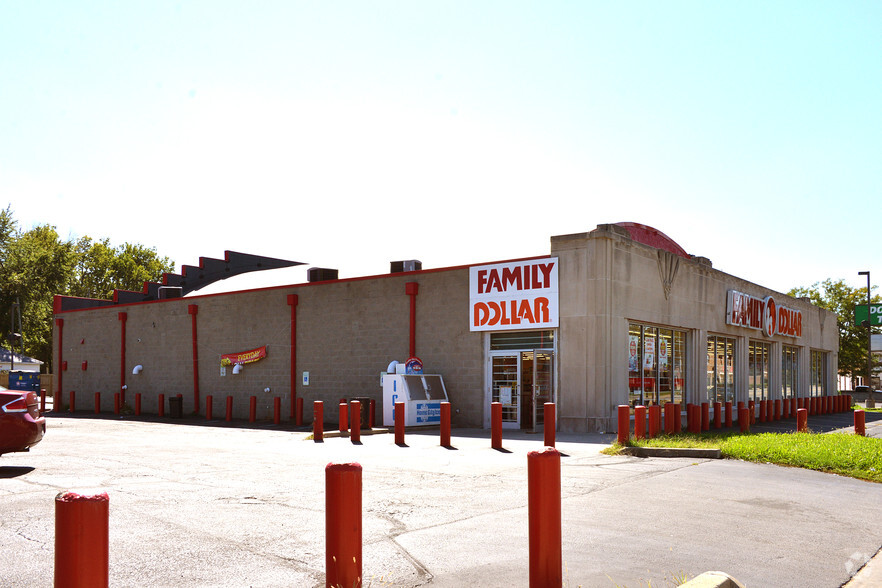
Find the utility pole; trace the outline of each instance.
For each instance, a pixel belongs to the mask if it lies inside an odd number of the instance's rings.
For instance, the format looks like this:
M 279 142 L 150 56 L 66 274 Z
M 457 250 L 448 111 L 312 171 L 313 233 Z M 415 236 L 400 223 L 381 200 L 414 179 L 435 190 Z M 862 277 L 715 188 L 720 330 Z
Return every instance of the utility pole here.
M 875 408 L 875 403 L 873 394 L 872 377 L 872 326 L 870 316 L 871 293 L 870 292 L 871 286 L 870 275 L 870 271 L 859 271 L 858 275 L 866 275 L 867 279 L 867 308 L 868 316 L 866 321 L 868 336 L 867 363 L 867 383 L 869 392 L 866 404 L 866 408 Z

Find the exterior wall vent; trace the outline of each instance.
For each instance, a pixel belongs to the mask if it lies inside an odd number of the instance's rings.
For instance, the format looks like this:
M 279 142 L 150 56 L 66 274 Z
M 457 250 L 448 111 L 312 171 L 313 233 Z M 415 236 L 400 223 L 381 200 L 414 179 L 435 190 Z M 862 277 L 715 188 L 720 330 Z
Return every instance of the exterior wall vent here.
M 317 282 L 333 280 L 338 280 L 338 270 L 334 269 L 313 267 L 308 269 L 307 273 L 308 277 L 308 282 Z
M 390 273 L 399 273 L 417 271 L 422 270 L 422 265 L 420 260 L 405 260 L 403 261 L 396 261 L 390 262 Z

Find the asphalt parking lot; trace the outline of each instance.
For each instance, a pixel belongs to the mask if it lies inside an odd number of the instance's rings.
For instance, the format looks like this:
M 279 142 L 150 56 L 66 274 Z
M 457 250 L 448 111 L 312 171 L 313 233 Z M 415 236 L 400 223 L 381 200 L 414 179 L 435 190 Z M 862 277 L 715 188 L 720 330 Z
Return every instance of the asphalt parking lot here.
M 363 435 L 359 446 L 344 438 L 329 438 L 318 444 L 308 439 L 309 432 L 264 425 L 258 427 L 78 416 L 49 418 L 47 436 L 32 452 L 0 456 L 0 585 L 39 587 L 53 584 L 54 497 L 63 490 L 106 491 L 110 497 L 110 586 L 322 586 L 324 582 L 324 467 L 329 463 L 359 462 L 363 467 L 364 586 L 527 586 L 528 563 L 527 522 L 527 453 L 541 448 L 542 436 L 505 431 L 503 452 L 491 449 L 489 431 L 453 430 L 453 449 L 440 448 L 437 430 L 407 434 L 405 447 L 397 447 L 391 434 Z M 668 586 L 673 578 L 723 570 L 749 586 L 839 587 L 882 546 L 882 485 L 804 470 L 725 460 L 613 457 L 600 454 L 613 435 L 557 436 L 562 455 L 563 554 L 566 586 Z

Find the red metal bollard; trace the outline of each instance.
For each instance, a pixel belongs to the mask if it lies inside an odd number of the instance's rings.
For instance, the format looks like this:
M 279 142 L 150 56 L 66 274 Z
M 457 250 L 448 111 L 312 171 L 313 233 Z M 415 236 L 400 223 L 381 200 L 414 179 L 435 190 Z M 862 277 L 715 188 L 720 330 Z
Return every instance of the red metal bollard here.
M 120 413 L 121 408 L 120 403 L 120 393 L 114 393 L 114 414 L 119 415 Z
M 250 396 L 249 401 L 249 422 L 253 424 L 256 420 L 256 408 L 257 400 L 256 396 Z
M 165 394 L 158 394 L 158 417 L 164 417 L 165 413 Z
M 297 397 L 295 400 L 295 426 L 303 426 L 303 398 Z
M 695 425 L 694 420 L 694 405 L 688 402 L 686 406 L 687 426 L 687 431 L 693 434 Z
M 55 499 L 55 529 L 54 586 L 58 588 L 79 587 L 107 587 L 109 583 L 109 499 L 106 492 L 88 496 L 70 492 L 60 492 Z
M 750 427 L 749 408 L 739 408 L 739 420 L 740 430 L 742 433 L 746 433 L 750 431 Z
M 543 426 L 544 434 L 544 445 L 547 447 L 555 447 L 556 439 L 556 405 L 551 402 L 546 402 L 544 405 L 544 422 Z
M 232 421 L 233 399 L 232 395 L 227 395 L 225 403 L 225 421 L 228 422 Z
M 781 416 L 781 412 L 782 406 L 781 399 L 774 399 L 774 406 L 773 419 L 776 421 L 780 420 Z
M 653 405 L 648 408 L 648 433 L 647 435 L 649 439 L 656 437 L 659 433 L 661 429 L 661 406 L 657 405 Z
M 313 432 L 314 442 L 323 442 L 323 401 L 314 401 L 313 406 L 314 417 L 313 422 Z
M 767 400 L 761 400 L 759 407 L 759 421 L 762 423 L 766 422 L 767 406 Z
M 646 438 L 646 416 L 647 410 L 645 406 L 639 405 L 635 407 L 634 434 L 635 440 L 640 440 Z M 554 445 L 549 445 L 546 441 L 546 446 L 552 446 Z
M 796 415 L 798 408 L 798 406 L 796 398 L 792 398 L 790 399 L 791 405 L 791 415 Z
M 755 409 L 756 404 L 754 400 L 748 401 L 749 417 L 749 421 L 751 425 L 755 423 L 755 417 L 756 407 Z
M 405 410 L 405 402 L 395 402 L 394 407 L 395 444 L 401 446 L 405 444 L 405 420 L 406 415 Z
M 94 414 L 100 414 L 100 392 L 95 392 L 94 395 Z
M 69 403 L 69 412 L 74 414 L 75 410 L 75 391 L 71 390 L 69 394 L 70 398 Z
M 362 466 L 357 463 L 335 464 L 331 463 L 325 467 L 326 495 L 326 587 L 347 587 L 362 586 Z
M 528 452 L 529 584 L 530 588 L 562 587 L 562 537 L 560 452 L 549 447 L 541 451 Z
M 206 401 L 206 405 L 205 414 L 206 420 L 212 420 L 213 414 L 213 395 L 206 395 L 205 399 Z
M 349 428 L 348 407 L 348 403 L 344 401 L 338 404 L 338 414 L 339 430 L 341 434 L 348 432 Z
M 628 405 L 619 405 L 617 408 L 617 439 L 618 443 L 624 445 L 628 443 L 630 432 L 630 409 Z
M 451 407 L 449 402 L 440 402 L 440 445 L 443 447 L 451 447 Z
M 732 428 L 732 401 L 725 401 L 725 428 Z
M 677 403 L 674 403 L 674 433 L 680 433 L 682 429 L 681 404 Z
M 273 405 L 274 413 L 273 422 L 275 425 L 279 425 L 281 421 L 281 397 L 274 397 L 273 401 Z
M 864 436 L 866 435 L 865 426 L 865 411 L 860 409 L 854 411 L 854 427 L 856 435 Z
M 670 435 L 674 434 L 675 429 L 674 424 L 674 403 L 666 403 L 664 406 L 664 433 Z
M 140 417 L 141 413 L 141 393 L 136 393 L 135 396 L 135 415 Z
M 355 444 L 360 443 L 361 421 L 361 402 L 357 400 L 352 400 L 351 405 L 352 421 L 350 429 L 350 435 L 351 443 Z
M 502 449 L 502 404 L 499 402 L 493 402 L 491 405 L 491 448 L 496 449 Z
M 798 408 L 796 413 L 797 419 L 797 432 L 808 432 L 807 423 L 807 419 L 808 413 L 807 409 L 803 408 Z
M 691 410 L 692 414 L 692 422 L 689 428 L 690 433 L 696 434 L 700 434 L 701 430 L 701 406 L 697 404 L 693 404 L 691 405 L 687 405 L 687 410 Z M 688 412 L 687 414 L 687 421 L 688 419 Z
M 719 430 L 722 426 L 722 402 L 718 401 L 713 402 L 714 412 L 714 428 Z
M 709 408 L 709 402 L 705 402 L 701 404 L 701 427 L 702 431 L 709 431 L 710 427 Z
M 790 418 L 789 410 L 790 406 L 790 404 L 789 399 L 783 399 L 782 404 L 782 419 L 786 419 Z

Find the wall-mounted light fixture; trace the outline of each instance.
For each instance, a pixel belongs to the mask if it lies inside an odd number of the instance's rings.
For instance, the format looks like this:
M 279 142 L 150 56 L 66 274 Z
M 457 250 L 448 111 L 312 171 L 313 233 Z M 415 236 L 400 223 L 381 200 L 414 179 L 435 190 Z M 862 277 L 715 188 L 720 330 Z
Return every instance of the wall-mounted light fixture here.
M 143 366 L 139 364 L 139 365 L 134 366 L 132 373 L 134 375 L 140 374 L 143 368 Z
M 241 371 L 243 366 L 239 363 L 238 363 L 233 366 L 232 374 L 239 374 Z

